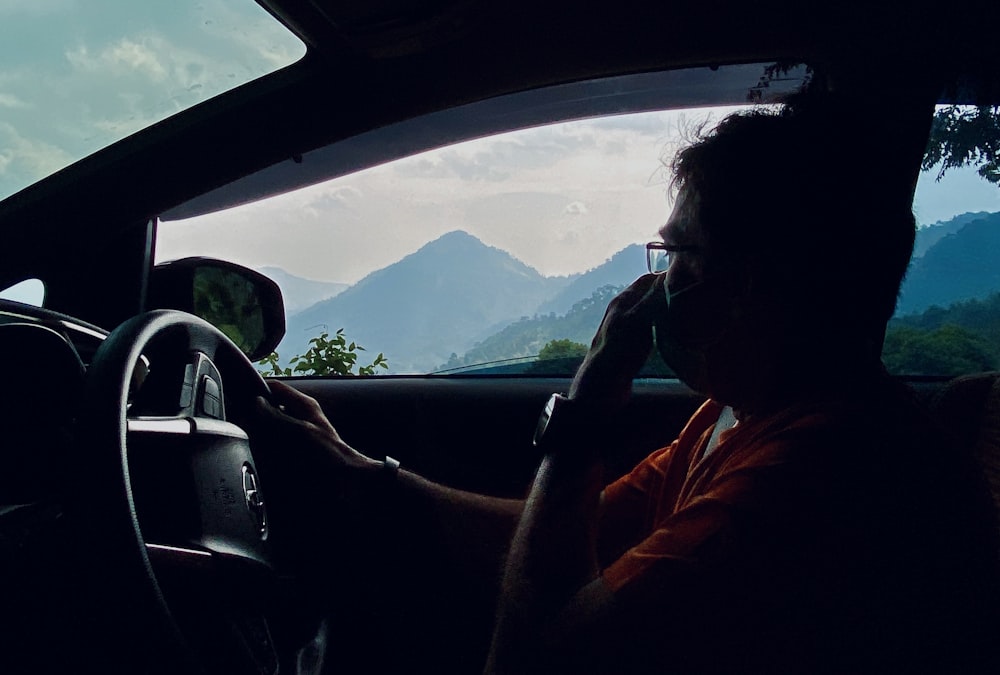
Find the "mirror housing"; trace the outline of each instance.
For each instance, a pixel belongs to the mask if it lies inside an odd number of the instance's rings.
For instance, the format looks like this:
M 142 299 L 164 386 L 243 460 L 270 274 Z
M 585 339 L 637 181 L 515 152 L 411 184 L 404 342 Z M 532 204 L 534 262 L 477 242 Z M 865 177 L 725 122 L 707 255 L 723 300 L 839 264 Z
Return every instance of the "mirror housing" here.
M 285 333 L 285 321 L 283 300 L 280 289 L 274 281 L 256 271 L 233 263 L 206 257 L 191 257 L 155 265 L 151 275 L 147 309 L 174 309 L 189 312 L 211 323 L 226 335 L 254 362 L 273 352 Z

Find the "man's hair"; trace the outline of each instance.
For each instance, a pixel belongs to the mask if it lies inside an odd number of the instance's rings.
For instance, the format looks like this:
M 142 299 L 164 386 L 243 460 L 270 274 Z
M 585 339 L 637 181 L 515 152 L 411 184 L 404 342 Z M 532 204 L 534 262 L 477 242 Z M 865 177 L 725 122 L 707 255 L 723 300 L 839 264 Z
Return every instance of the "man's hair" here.
M 732 114 L 673 159 L 674 187 L 694 194 L 697 213 L 711 246 L 736 263 L 746 263 L 753 271 L 754 290 L 793 304 L 802 317 L 825 324 L 842 320 L 844 330 L 881 331 L 894 312 L 899 289 L 914 247 L 915 223 L 911 208 L 912 186 L 905 171 L 880 170 L 872 125 L 864 129 L 853 122 L 859 115 L 839 103 L 804 101 L 786 104 L 781 110 L 757 110 Z

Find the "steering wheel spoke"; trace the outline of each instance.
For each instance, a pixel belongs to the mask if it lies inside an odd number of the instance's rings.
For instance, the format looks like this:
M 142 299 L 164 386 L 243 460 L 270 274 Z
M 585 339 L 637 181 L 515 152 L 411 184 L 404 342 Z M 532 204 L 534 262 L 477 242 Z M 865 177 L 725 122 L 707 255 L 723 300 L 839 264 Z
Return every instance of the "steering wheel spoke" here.
M 193 546 L 176 546 L 145 542 L 146 551 L 159 584 L 169 601 L 172 615 L 185 629 L 186 636 L 198 652 L 211 660 L 224 661 L 217 665 L 225 671 L 271 673 L 276 672 L 279 660 L 278 651 L 272 636 L 265 608 L 273 592 L 273 575 L 266 574 L 257 561 L 239 554 L 223 553 Z
M 247 436 L 242 428 L 225 420 L 197 417 L 130 417 L 126 423 L 129 466 L 137 514 L 146 537 L 169 545 L 184 546 L 190 544 L 217 554 L 247 561 L 246 567 L 270 567 L 266 505 Z

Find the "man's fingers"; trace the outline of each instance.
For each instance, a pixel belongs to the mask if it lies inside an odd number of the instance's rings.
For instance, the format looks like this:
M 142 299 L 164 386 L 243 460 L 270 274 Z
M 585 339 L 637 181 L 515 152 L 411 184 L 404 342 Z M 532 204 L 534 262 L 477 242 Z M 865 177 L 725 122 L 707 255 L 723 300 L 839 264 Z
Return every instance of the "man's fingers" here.
M 282 409 L 283 406 L 276 405 L 259 395 L 254 402 L 254 406 L 256 414 L 252 425 L 255 430 L 269 435 L 288 434 L 291 428 L 300 428 L 304 430 L 315 428 L 314 423 L 299 416 L 293 415 Z
M 657 275 L 648 274 L 642 276 L 626 288 L 613 299 L 609 306 L 605 319 L 613 319 L 617 316 L 630 315 L 647 311 L 652 307 L 652 301 L 656 295 L 656 290 L 659 286 Z
M 290 416 L 299 419 L 309 421 L 321 426 L 329 426 L 330 424 L 318 402 L 313 398 L 279 381 L 275 380 L 270 383 L 273 403 Z
M 631 343 L 633 334 L 637 339 L 645 340 L 648 329 L 652 324 L 655 313 L 663 309 L 658 304 L 663 297 L 662 286 L 657 275 L 648 274 L 641 277 L 620 293 L 610 304 L 598 333 L 592 346 L 596 347 L 612 339 L 616 342 L 623 338 L 626 343 Z
M 661 292 L 662 286 L 659 275 L 647 274 L 638 279 L 623 292 L 628 294 L 629 306 L 629 310 L 648 308 L 652 303 L 650 302 L 658 296 Z

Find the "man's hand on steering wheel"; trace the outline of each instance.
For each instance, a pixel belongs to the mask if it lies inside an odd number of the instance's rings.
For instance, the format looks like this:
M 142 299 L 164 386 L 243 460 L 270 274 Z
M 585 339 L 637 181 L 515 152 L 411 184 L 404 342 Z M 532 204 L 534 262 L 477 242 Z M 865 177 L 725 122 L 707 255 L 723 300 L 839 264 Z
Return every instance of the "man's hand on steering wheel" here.
M 326 526 L 346 520 L 345 509 L 358 507 L 353 503 L 360 492 L 365 494 L 381 468 L 383 463 L 367 457 L 344 442 L 315 399 L 281 382 L 272 380 L 268 382 L 272 393 L 269 401 L 259 396 L 255 402 L 255 418 L 250 424 L 250 430 L 258 456 L 268 475 L 268 489 L 280 510 L 273 514 L 292 549 L 304 556 L 315 540 L 317 522 Z

